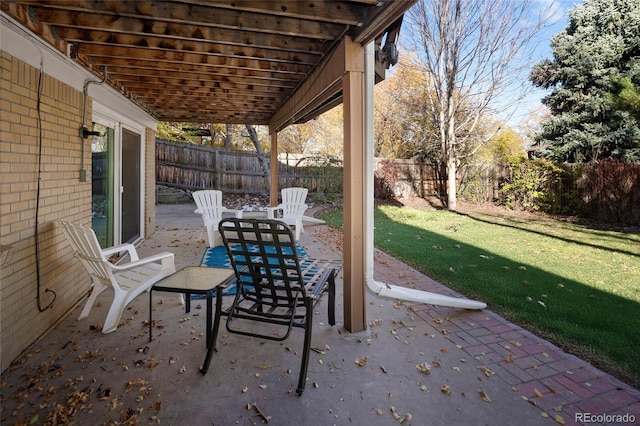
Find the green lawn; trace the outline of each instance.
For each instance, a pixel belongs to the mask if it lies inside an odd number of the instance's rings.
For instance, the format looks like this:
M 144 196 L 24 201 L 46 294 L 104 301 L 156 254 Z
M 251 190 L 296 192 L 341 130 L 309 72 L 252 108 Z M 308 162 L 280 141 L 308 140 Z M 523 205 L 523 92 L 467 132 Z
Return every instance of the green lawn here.
M 640 252 L 640 234 L 597 229 L 543 217 L 522 219 L 509 215 L 491 214 L 459 214 L 446 211 L 420 210 L 408 207 L 378 206 L 375 212 L 375 246 L 469 297 L 487 302 L 489 308 L 571 352 L 616 375 L 636 387 L 640 382 Z M 342 226 L 342 211 L 332 211 L 321 216 L 329 224 L 337 228 Z

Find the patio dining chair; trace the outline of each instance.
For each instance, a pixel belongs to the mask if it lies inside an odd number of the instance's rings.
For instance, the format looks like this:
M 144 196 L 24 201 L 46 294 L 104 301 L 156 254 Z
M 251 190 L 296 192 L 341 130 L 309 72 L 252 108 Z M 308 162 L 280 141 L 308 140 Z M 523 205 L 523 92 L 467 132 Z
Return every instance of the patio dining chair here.
M 285 223 L 290 226 L 294 227 L 296 240 L 299 240 L 302 232 L 304 232 L 303 223 L 304 212 L 309 208 L 305 203 L 308 192 L 308 189 L 300 187 L 282 188 L 281 193 L 282 200 L 280 204 L 276 206 L 267 208 L 267 219 L 277 219 Z
M 324 293 L 328 292 L 328 323 L 335 326 L 335 273 L 341 266 L 341 260 L 322 260 L 298 256 L 296 245 L 292 230 L 281 221 L 266 219 L 222 219 L 219 229 L 236 277 L 237 292 L 231 305 L 223 310 L 221 297 L 216 298 L 216 309 L 212 337 L 201 372 L 206 375 L 215 349 L 221 316 L 226 316 L 226 328 L 228 332 L 264 339 L 282 341 L 288 338 L 293 327 L 304 328 L 304 339 L 301 364 L 296 392 L 300 396 L 304 391 L 308 366 L 312 332 L 313 311 Z M 256 322 L 267 324 L 263 327 L 256 327 Z
M 218 190 L 201 190 L 199 191 L 194 191 L 192 195 L 197 207 L 194 213 L 201 215 L 202 217 L 207 234 L 209 247 L 214 247 L 219 246 L 218 242 L 219 238 L 218 227 L 220 221 L 225 217 L 233 217 L 242 218 L 242 211 L 238 210 L 228 209 L 222 205 L 222 191 Z
M 125 307 L 140 294 L 149 289 L 157 282 L 175 272 L 174 253 L 164 252 L 140 259 L 135 247 L 131 244 L 123 244 L 104 249 L 101 248 L 95 233 L 91 228 L 70 222 L 59 220 L 61 227 L 75 254 L 91 277 L 93 286 L 92 291 L 78 319 L 82 320 L 88 316 L 99 294 L 111 286 L 115 293 L 101 332 L 105 334 L 116 330 Z M 109 261 L 112 256 L 120 254 L 125 252 L 129 255 L 129 261 L 121 264 L 115 264 Z

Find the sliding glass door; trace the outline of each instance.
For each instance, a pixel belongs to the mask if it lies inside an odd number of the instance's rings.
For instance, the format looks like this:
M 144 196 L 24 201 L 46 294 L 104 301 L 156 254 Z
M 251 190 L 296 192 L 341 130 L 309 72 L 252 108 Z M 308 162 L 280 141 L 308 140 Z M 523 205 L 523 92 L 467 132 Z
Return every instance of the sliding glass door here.
M 115 156 L 115 130 L 102 124 L 94 123 L 93 130 L 99 132 L 99 136 L 93 137 L 91 144 L 92 152 L 92 227 L 102 247 L 105 248 L 114 245 L 114 169 L 113 165 Z
M 121 223 L 121 242 L 133 242 L 141 237 L 141 136 L 124 128 L 122 134 L 122 192 L 121 204 L 122 208 Z
M 97 236 L 102 247 L 104 248 L 123 243 L 132 243 L 140 239 L 142 234 L 142 142 L 140 134 L 125 128 L 120 123 L 107 120 L 102 120 L 93 124 L 93 130 L 100 134 L 92 140 L 92 227 Z

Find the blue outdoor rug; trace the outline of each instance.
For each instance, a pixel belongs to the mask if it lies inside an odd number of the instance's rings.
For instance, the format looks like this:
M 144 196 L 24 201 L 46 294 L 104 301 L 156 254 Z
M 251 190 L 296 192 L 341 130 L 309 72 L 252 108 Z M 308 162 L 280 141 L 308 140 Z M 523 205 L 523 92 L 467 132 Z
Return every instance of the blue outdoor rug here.
M 232 268 L 231 263 L 224 246 L 217 246 L 219 247 L 207 248 L 202 258 L 200 266 L 205 267 Z M 236 283 L 228 286 L 223 290 L 223 295 L 234 295 L 236 292 Z M 308 257 L 308 255 L 304 249 L 296 242 L 296 247 L 299 258 Z M 267 253 L 276 253 L 275 247 L 271 246 L 267 246 Z M 192 300 L 201 299 L 206 297 L 202 295 L 191 295 Z M 254 251 L 258 252 L 258 245 Z

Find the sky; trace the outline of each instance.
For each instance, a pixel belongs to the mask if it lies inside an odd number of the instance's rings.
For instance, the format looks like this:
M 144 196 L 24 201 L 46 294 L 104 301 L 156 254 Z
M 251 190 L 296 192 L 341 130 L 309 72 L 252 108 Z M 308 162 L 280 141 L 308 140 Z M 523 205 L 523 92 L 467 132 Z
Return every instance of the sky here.
M 550 92 L 546 90 L 538 89 L 528 82 L 529 74 L 533 66 L 545 59 L 553 59 L 550 43 L 552 37 L 565 29 L 568 23 L 568 11 L 574 8 L 576 4 L 581 4 L 583 0 L 533 0 L 531 22 L 537 22 L 539 13 L 547 19 L 547 24 L 537 35 L 533 42 L 535 46 L 533 53 L 525 58 L 523 73 L 517 80 L 520 84 L 525 83 L 531 90 L 525 98 L 518 102 L 514 102 L 514 94 L 515 90 L 511 90 L 511 94 L 507 92 L 493 104 L 496 111 L 500 111 L 498 116 L 516 130 L 520 127 L 520 123 L 528 117 L 533 110 L 542 110 L 541 99 Z M 401 38 L 412 36 L 407 34 L 401 31 Z M 412 45 L 411 41 L 405 41 L 407 46 Z M 404 42 L 400 40 L 400 49 L 402 49 Z
M 537 39 L 538 46 L 535 51 L 535 56 L 531 58 L 531 67 L 545 59 L 553 59 L 550 43 L 552 37 L 565 29 L 568 23 L 568 17 L 567 12 L 576 5 L 583 2 L 580 0 L 537 0 L 540 10 L 549 12 L 549 25 L 540 32 Z M 550 92 L 542 89 L 534 88 L 532 92 L 522 101 L 520 105 L 516 105 L 505 114 L 505 118 L 511 126 L 516 127 L 527 117 L 531 111 L 540 107 L 542 98 Z M 512 114 L 509 118 L 506 116 Z

